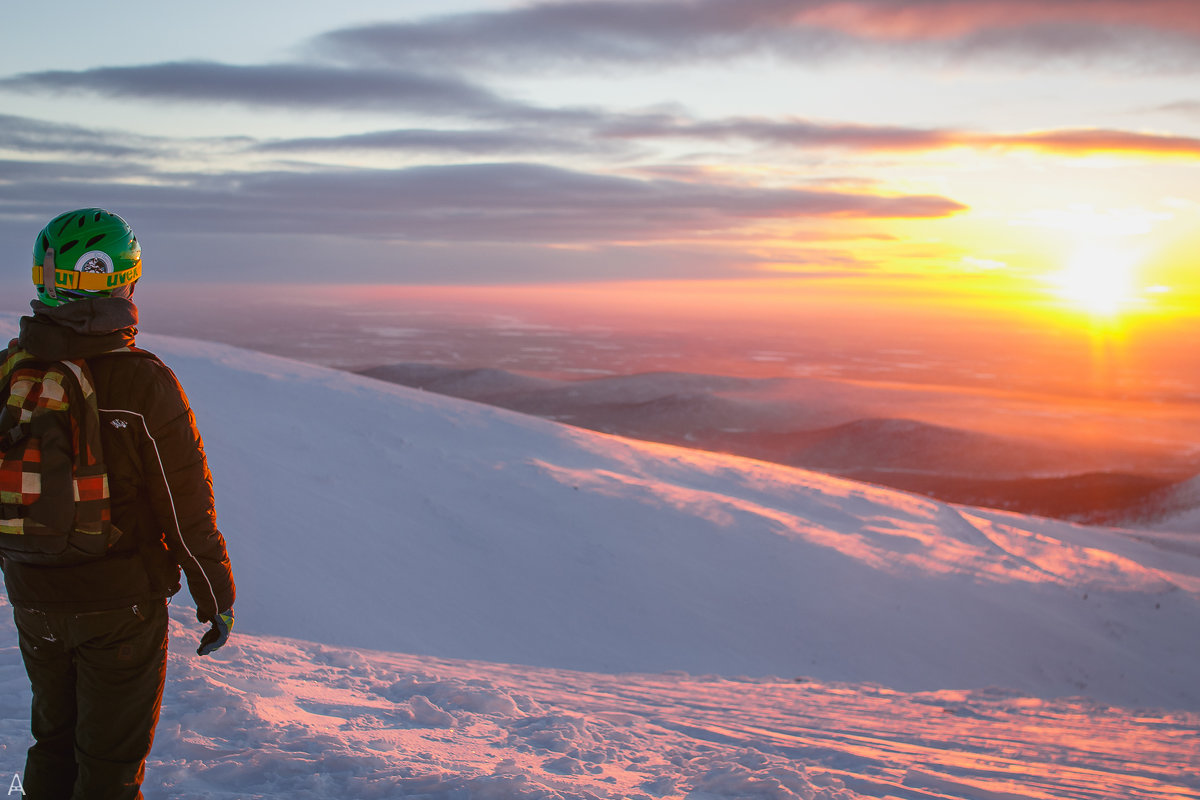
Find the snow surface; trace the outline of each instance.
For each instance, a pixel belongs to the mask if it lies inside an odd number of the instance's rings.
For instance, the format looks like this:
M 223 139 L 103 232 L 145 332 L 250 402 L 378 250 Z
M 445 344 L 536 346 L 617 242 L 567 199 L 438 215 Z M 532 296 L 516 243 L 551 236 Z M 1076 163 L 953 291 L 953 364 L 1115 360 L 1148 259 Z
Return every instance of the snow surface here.
M 310 642 L 240 634 L 212 658 L 194 656 L 195 630 L 175 621 L 163 710 L 144 788 L 147 800 L 346 800 L 399 797 L 432 800 L 847 800 L 858 798 L 1013 800 L 1017 798 L 1107 800 L 1200 798 L 1200 759 L 1196 747 L 1200 714 L 1145 710 L 1132 713 L 1080 700 L 1040 700 L 998 690 L 904 694 L 878 686 L 676 675 L 604 675 L 344 649 Z M 0 616 L 0 776 L 5 782 L 20 770 L 28 743 L 28 695 L 10 616 Z
M 140 342 L 171 364 L 189 392 L 207 447 L 239 589 L 237 636 L 215 659 L 197 660 L 190 645 L 200 632 L 177 607 L 170 681 L 147 797 L 707 798 L 998 797 L 1198 797 L 1200 555 L 1164 535 L 1099 529 L 965 508 L 761 462 L 625 440 L 230 347 L 144 335 Z M 28 740 L 28 693 L 9 619 L 1 627 L 0 769 L 19 769 Z M 617 675 L 668 671 L 727 677 Z M 1168 708 L 1133 714 L 1108 705 Z

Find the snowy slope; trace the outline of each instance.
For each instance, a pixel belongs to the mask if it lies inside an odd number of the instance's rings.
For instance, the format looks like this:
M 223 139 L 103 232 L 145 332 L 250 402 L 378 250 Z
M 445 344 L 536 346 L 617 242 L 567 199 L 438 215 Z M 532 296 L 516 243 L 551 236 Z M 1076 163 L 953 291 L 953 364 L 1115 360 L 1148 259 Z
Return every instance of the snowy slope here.
M 612 672 L 675 670 L 875 682 L 906 690 L 1008 687 L 1043 696 L 1085 694 L 1113 704 L 1200 707 L 1194 676 L 1200 642 L 1200 558 L 1161 549 L 1155 539 L 967 509 L 764 463 L 618 439 L 338 372 L 216 345 L 147 336 L 140 342 L 173 365 L 192 398 L 214 471 L 219 513 L 239 580 L 239 630 L 426 655 Z

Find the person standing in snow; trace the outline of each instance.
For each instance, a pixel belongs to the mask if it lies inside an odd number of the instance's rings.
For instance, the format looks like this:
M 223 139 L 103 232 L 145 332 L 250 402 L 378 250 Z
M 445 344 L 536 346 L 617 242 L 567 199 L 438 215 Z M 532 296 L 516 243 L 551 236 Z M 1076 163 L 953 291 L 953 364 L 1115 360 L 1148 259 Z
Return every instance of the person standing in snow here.
M 32 255 L 36 294 L 32 316 L 21 318 L 20 336 L 0 356 L 5 361 L 19 348 L 42 360 L 84 359 L 91 371 L 100 412 L 100 440 L 108 471 L 112 522 L 122 533 L 102 557 L 68 566 L 35 565 L 4 558 L 3 573 L 18 632 L 20 649 L 32 688 L 31 728 L 35 741 L 29 751 L 22 783 L 29 799 L 111 800 L 139 797 L 165 685 L 169 598 L 179 591 L 182 568 L 201 623 L 210 623 L 197 652 L 204 656 L 225 644 L 233 624 L 235 588 L 225 542 L 216 524 L 211 479 L 201 441 L 188 401 L 173 373 L 157 358 L 133 347 L 139 317 L 131 295 L 141 272 L 141 247 L 124 219 L 97 207 L 60 214 L 38 234 Z M 106 280 L 92 284 L 89 273 L 102 273 Z

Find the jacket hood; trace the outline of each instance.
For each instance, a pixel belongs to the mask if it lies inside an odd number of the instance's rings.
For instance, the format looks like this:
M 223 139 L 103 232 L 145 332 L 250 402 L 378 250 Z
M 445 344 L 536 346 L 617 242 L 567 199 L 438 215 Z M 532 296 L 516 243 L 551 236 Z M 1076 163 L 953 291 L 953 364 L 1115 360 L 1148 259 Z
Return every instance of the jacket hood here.
M 119 297 L 100 297 L 74 301 L 57 307 L 50 307 L 37 300 L 32 301 L 33 316 L 21 318 L 18 342 L 21 347 L 39 358 L 54 360 L 83 358 L 96 355 L 134 344 L 137 331 L 138 315 L 137 308 L 130 299 Z

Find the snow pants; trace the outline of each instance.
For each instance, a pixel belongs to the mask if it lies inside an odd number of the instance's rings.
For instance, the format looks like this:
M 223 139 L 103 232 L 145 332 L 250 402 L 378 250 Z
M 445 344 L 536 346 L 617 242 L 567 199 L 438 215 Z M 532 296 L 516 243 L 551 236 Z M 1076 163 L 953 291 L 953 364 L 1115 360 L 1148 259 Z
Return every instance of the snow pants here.
M 110 611 L 75 614 L 14 609 L 20 648 L 32 688 L 31 728 L 35 742 L 28 752 L 23 781 L 27 800 L 140 800 L 146 760 L 151 748 L 165 684 L 168 617 L 165 601 Z

